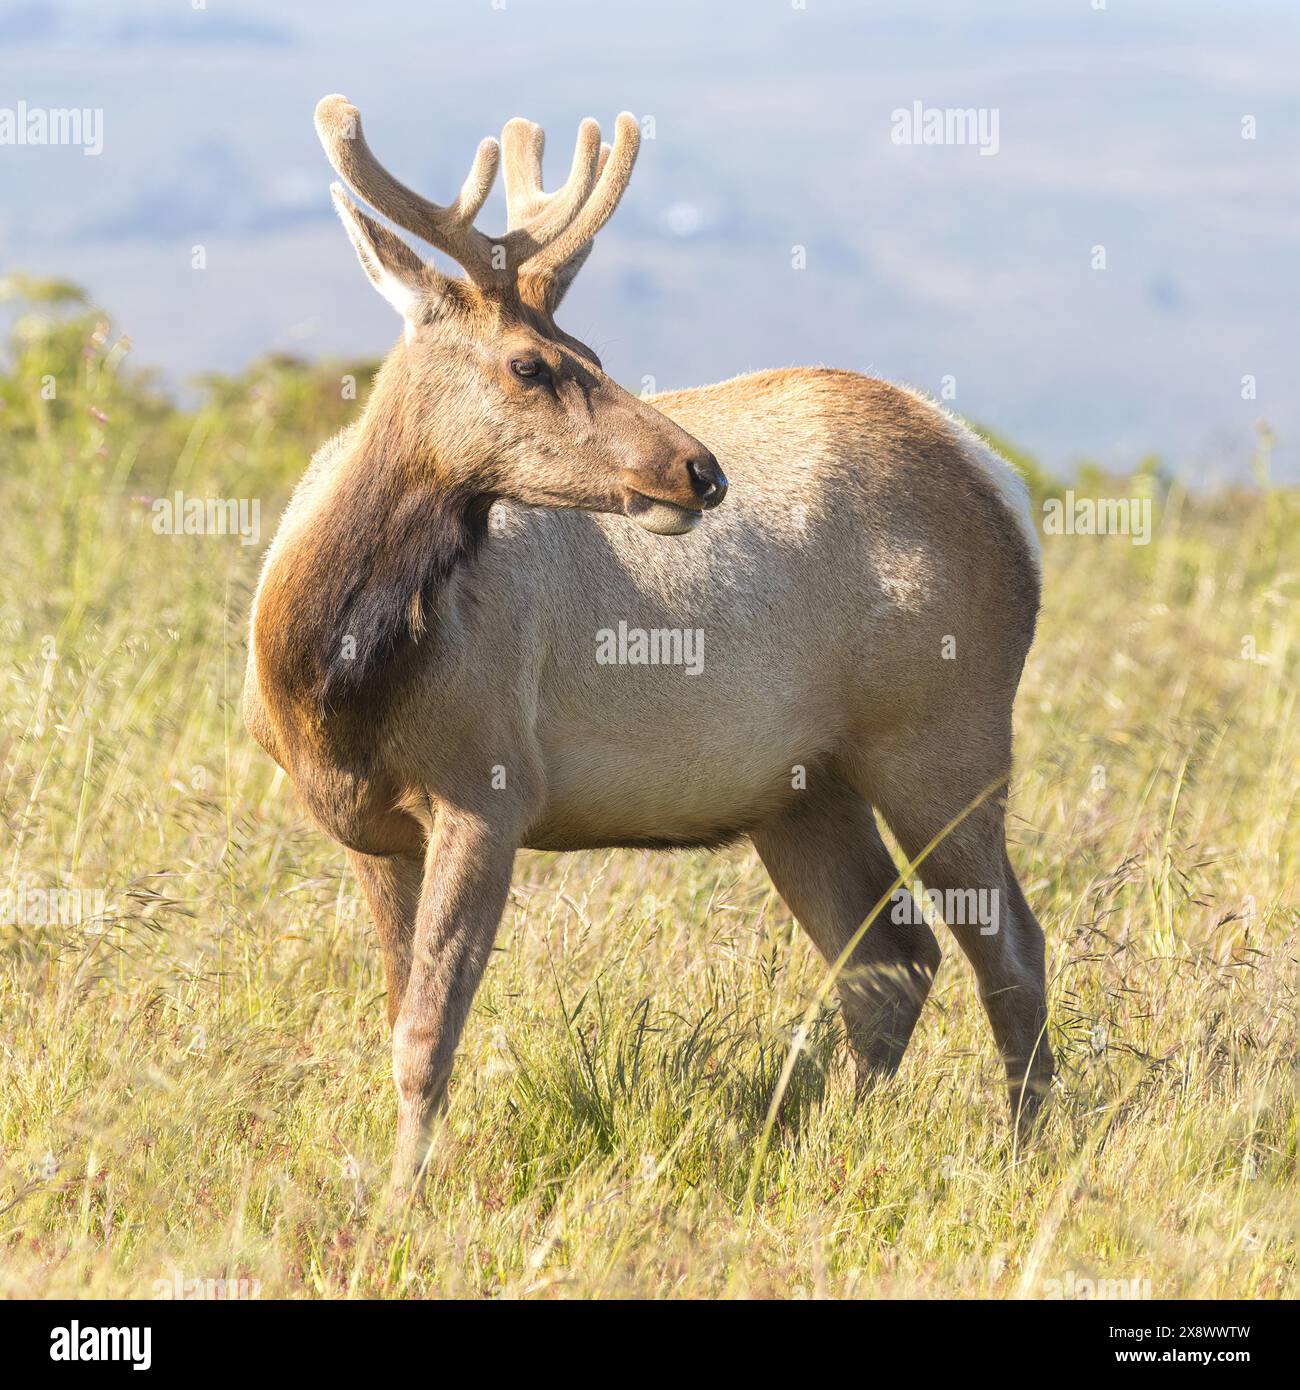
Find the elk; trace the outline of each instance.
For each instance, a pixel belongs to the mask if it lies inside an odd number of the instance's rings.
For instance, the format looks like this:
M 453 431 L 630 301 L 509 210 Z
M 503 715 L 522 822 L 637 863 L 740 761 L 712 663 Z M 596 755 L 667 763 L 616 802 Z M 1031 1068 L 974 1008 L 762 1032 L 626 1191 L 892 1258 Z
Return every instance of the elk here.
M 375 922 L 385 972 L 398 1108 L 394 1176 L 405 1184 L 426 1162 L 462 1028 L 494 942 L 518 849 L 717 847 L 747 836 L 790 910 L 829 963 L 859 937 L 837 982 L 842 1020 L 862 1087 L 896 1070 L 939 965 L 940 947 L 922 912 L 877 911 L 898 876 L 877 815 L 934 890 L 985 891 L 999 906 L 995 928 L 947 922 L 971 962 L 1005 1069 L 1016 1123 L 1030 1124 L 1046 1096 L 1054 1064 L 1046 1036 L 1044 937 L 1007 858 L 1004 824 L 1014 697 L 1035 626 L 1040 590 L 1038 549 L 1023 483 L 974 433 L 915 393 L 846 370 L 780 369 L 641 400 L 613 383 L 590 348 L 556 326 L 555 312 L 625 190 L 639 146 L 636 118 L 619 115 L 612 147 L 584 120 L 565 184 L 542 191 L 543 131 L 520 118 L 480 145 L 460 194 L 444 207 L 405 188 L 371 154 L 355 107 L 332 95 L 316 108 L 316 128 L 336 173 L 373 210 L 460 264 L 466 278 L 443 275 L 333 184 L 333 201 L 367 276 L 405 322 L 361 416 L 314 455 L 270 545 L 253 605 L 243 713 L 251 734 L 290 776 L 313 823 L 345 848 Z M 598 636 L 623 624 L 645 631 L 699 630 L 707 643 L 694 668 L 597 661 Z M 489 238 L 474 223 L 503 164 L 508 230 Z

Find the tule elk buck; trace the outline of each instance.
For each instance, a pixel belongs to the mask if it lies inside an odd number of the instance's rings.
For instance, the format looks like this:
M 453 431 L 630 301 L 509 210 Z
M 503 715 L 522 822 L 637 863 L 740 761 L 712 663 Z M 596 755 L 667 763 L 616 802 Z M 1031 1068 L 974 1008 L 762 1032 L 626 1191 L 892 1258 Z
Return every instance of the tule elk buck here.
M 635 118 L 620 115 L 612 148 L 584 121 L 567 181 L 551 194 L 541 188 L 542 130 L 518 118 L 481 145 L 460 195 L 444 208 L 403 187 L 369 152 L 356 109 L 336 95 L 319 103 L 315 124 L 335 171 L 371 208 L 457 261 L 467 278 L 447 278 L 333 186 L 334 203 L 368 277 L 405 321 L 361 418 L 316 453 L 270 545 L 253 608 L 243 713 L 251 733 L 289 775 L 316 826 L 345 846 L 374 918 L 384 962 L 399 1114 L 395 1177 L 419 1173 L 468 1010 L 492 948 L 518 849 L 714 847 L 747 835 L 795 917 L 832 963 L 891 889 L 897 873 L 874 819 L 879 813 L 913 861 L 936 839 L 921 867 L 929 891 L 986 893 L 998 906 L 995 927 L 948 922 L 974 967 L 1022 1126 L 1036 1114 L 1050 1084 L 1043 935 L 1008 862 L 1003 825 L 1013 698 L 1034 630 L 1041 579 L 1024 485 L 973 433 L 914 394 L 844 370 L 780 369 L 642 401 L 608 379 L 594 351 L 558 328 L 553 315 L 628 183 L 640 139 Z M 898 1066 L 941 957 L 923 913 L 883 910 L 859 939 L 836 986 L 861 1085 Z M 598 662 L 598 635 L 622 625 L 643 631 L 704 631 L 708 651 L 691 669 Z M 503 163 L 509 229 L 492 239 L 473 225 Z

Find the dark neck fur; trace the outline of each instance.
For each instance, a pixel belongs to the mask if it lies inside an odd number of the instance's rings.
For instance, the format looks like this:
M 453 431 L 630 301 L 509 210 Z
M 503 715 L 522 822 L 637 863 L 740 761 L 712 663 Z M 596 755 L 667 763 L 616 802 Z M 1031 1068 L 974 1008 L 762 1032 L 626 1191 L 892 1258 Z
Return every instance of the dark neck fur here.
M 439 597 L 455 569 L 473 556 L 485 533 L 489 500 L 438 488 L 429 478 L 369 447 L 363 434 L 326 500 L 271 571 L 259 613 L 259 660 L 263 671 L 298 708 L 341 732 L 357 720 L 373 721 L 404 683 L 417 656 L 436 640 Z

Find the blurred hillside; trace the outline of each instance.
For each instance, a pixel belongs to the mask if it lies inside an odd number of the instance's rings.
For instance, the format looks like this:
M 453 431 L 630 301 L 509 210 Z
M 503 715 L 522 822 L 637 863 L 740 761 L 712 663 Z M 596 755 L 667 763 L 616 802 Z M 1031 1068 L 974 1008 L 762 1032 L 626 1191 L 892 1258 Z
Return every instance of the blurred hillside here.
M 287 0 L 268 8 L 237 0 L 196 8 L 166 0 L 0 0 L 0 84 L 4 102 L 101 110 L 104 149 L 1 147 L 0 273 L 19 266 L 92 284 L 125 315 L 147 359 L 175 386 L 213 368 L 237 374 L 266 349 L 314 358 L 380 354 L 397 336 L 392 314 L 364 282 L 328 205 L 329 170 L 310 125 L 317 98 L 341 90 L 359 105 L 378 154 L 417 189 L 444 200 L 459 184 L 478 138 L 525 113 L 550 130 L 549 177 L 561 176 L 579 118 L 630 109 L 653 123 L 630 191 L 563 309 L 563 325 L 598 348 L 617 380 L 672 390 L 763 367 L 822 362 L 910 382 L 936 395 L 951 381 L 956 410 L 997 424 L 1057 472 L 1085 457 L 1116 470 L 1153 448 L 1189 483 L 1247 477 L 1259 418 L 1276 430 L 1275 476 L 1300 479 L 1300 200 L 1298 196 L 1300 16 L 1291 0 L 1126 0 L 1098 10 L 1085 0 L 832 0 L 605 5 L 596 0 L 449 0 L 434 6 L 399 0 L 360 17 L 350 0 Z M 998 150 L 894 144 L 892 113 L 915 104 L 996 112 Z M 484 212 L 489 228 L 503 224 L 499 189 Z
M 283 502 L 316 448 L 361 412 L 380 359 L 374 357 L 309 359 L 283 352 L 261 354 L 238 373 L 204 372 L 189 380 L 185 400 L 155 367 L 136 364 L 133 341 L 80 285 L 66 279 L 44 279 L 16 273 L 0 281 L 0 310 L 7 311 L 8 336 L 0 356 L 0 463 L 8 477 L 46 485 L 65 475 L 85 501 L 149 503 L 154 497 L 201 482 L 208 493 L 258 498 L 274 510 Z M 1067 472 L 1051 474 L 1035 456 L 983 421 L 969 422 L 1014 464 L 1028 483 L 1037 509 L 1048 497 L 1125 494 L 1131 490 L 1164 497 L 1182 483 L 1157 454 L 1141 453 L 1117 471 L 1085 458 Z M 1270 483 L 1272 432 L 1261 427 L 1250 466 L 1255 483 Z

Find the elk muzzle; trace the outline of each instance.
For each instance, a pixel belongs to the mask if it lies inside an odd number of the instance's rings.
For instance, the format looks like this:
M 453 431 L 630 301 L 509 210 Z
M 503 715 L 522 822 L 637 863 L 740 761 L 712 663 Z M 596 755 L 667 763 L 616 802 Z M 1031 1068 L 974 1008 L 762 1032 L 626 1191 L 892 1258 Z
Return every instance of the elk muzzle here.
M 713 453 L 693 440 L 690 445 L 657 468 L 630 470 L 626 478 L 625 514 L 649 532 L 664 535 L 680 535 L 691 531 L 699 522 L 702 512 L 718 506 L 726 496 L 728 482 Z

